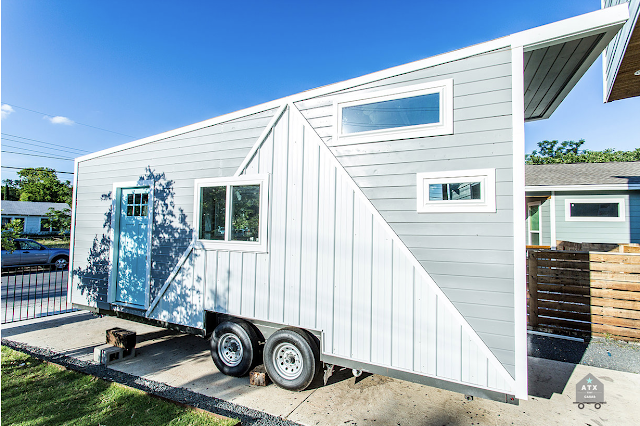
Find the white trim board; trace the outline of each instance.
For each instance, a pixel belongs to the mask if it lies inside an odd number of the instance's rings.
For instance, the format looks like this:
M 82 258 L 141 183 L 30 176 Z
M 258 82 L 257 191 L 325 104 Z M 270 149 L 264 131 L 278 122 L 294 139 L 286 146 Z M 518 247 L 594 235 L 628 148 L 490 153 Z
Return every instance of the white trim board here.
M 342 90 L 406 73 L 512 46 L 521 46 L 527 50 L 544 47 L 599 33 L 607 33 L 600 43 L 608 43 L 629 18 L 628 6 L 622 4 L 531 29 L 493 40 L 372 73 L 362 76 L 310 90 L 234 112 L 135 141 L 113 147 L 77 158 L 76 161 L 84 161 L 204 128 L 242 117 L 280 107 L 287 103 L 292 103 L 337 92 Z M 579 79 L 572 79 L 562 93 L 548 110 L 544 118 L 548 117 Z M 588 60 L 584 63 L 588 66 L 577 73 L 581 76 L 592 63 Z
M 596 184 L 592 185 L 560 185 L 538 186 L 525 186 L 525 192 L 547 192 L 554 191 L 559 192 L 582 191 L 617 191 L 636 190 L 640 190 L 640 184 Z
M 525 182 L 525 165 L 523 159 L 525 155 L 524 102 L 524 47 L 517 47 L 512 50 L 512 118 L 513 140 L 513 233 L 514 296 L 515 362 L 515 396 L 520 399 L 528 399 L 527 339 L 526 266 L 526 241 L 522 218 L 526 217 L 525 194 L 524 188 Z

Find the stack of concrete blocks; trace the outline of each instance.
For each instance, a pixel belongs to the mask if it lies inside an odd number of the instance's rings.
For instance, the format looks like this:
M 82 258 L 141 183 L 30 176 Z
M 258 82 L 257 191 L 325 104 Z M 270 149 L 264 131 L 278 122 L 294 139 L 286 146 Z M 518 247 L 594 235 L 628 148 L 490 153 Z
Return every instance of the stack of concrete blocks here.
M 106 343 L 95 348 L 94 349 L 94 361 L 98 363 L 106 365 L 135 356 L 136 334 L 135 332 L 116 327 L 111 329 L 106 330 Z

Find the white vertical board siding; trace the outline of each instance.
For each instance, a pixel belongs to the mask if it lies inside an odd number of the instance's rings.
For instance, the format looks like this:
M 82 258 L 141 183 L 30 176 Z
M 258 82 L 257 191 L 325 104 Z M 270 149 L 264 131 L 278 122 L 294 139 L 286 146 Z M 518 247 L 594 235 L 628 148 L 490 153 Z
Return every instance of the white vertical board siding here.
M 272 186 L 269 196 L 271 211 L 267 224 L 269 232 L 269 252 L 260 254 L 219 251 L 216 256 L 206 255 L 207 261 L 216 262 L 215 267 L 207 269 L 205 290 L 219 299 L 206 298 L 204 309 L 322 331 L 322 352 L 326 354 L 511 393 L 514 384 L 508 373 L 450 303 L 341 167 L 330 151 L 297 110 L 288 109 L 242 172 L 270 173 Z M 493 382 L 500 387 L 489 387 L 489 369 L 495 378 Z
M 515 374 L 515 356 L 513 244 L 513 185 L 512 181 L 513 141 L 511 106 L 511 50 L 498 50 L 377 81 L 341 92 L 303 101 L 296 104 L 345 169 L 390 226 L 456 307 L 495 353 L 511 374 Z M 342 94 L 358 91 L 370 94 L 376 91 L 441 80 L 453 78 L 453 100 L 454 134 L 450 135 L 363 143 L 355 143 L 352 139 L 334 140 L 334 101 L 339 102 Z M 416 207 L 416 173 L 465 170 L 481 168 L 496 168 L 496 213 L 418 213 Z
M 194 249 L 180 268 L 169 286 L 148 316 L 149 318 L 164 321 L 173 324 L 177 324 L 202 329 L 204 325 L 204 314 L 203 305 L 205 276 L 206 252 Z

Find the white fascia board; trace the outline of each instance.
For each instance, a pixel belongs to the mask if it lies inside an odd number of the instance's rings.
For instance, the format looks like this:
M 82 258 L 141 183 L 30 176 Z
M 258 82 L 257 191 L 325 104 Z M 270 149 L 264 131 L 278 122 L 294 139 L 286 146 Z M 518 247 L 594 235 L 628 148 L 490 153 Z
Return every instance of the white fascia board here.
M 280 107 L 285 104 L 292 103 L 332 93 L 383 79 L 418 70 L 512 46 L 523 46 L 525 51 L 603 32 L 609 29 L 612 33 L 607 43 L 624 24 L 630 15 L 628 9 L 624 4 L 589 13 L 482 43 L 372 73 L 362 76 L 310 90 L 234 112 L 152 136 L 113 147 L 77 158 L 79 162 L 95 158 L 204 128 L 249 115 Z M 569 91 L 577 81 L 568 85 Z M 578 75 L 581 77 L 585 70 Z M 561 95 L 560 101 L 565 97 Z
M 601 185 L 575 185 L 535 186 L 525 186 L 525 192 L 544 192 L 555 191 L 559 192 L 580 191 L 613 191 L 636 190 L 640 190 L 640 184 L 605 184 Z
M 611 39 L 625 23 L 629 17 L 629 12 L 627 3 L 599 10 L 520 32 L 510 36 L 511 42 L 513 46 L 521 46 L 527 51 L 538 49 L 605 32 L 612 32 Z

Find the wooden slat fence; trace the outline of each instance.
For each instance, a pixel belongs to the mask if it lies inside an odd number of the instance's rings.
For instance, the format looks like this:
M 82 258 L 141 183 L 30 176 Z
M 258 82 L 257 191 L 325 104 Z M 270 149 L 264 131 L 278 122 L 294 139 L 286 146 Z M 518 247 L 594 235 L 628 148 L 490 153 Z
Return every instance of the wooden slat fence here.
M 592 336 L 609 336 L 616 339 L 640 341 L 640 254 L 626 254 L 595 252 L 576 252 L 528 249 L 528 324 L 530 329 L 558 334 L 588 338 Z

